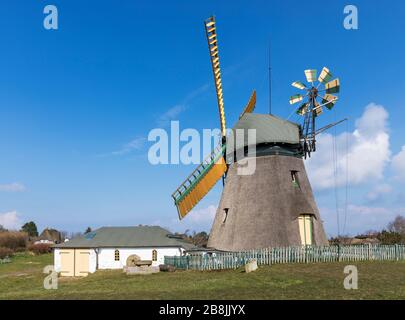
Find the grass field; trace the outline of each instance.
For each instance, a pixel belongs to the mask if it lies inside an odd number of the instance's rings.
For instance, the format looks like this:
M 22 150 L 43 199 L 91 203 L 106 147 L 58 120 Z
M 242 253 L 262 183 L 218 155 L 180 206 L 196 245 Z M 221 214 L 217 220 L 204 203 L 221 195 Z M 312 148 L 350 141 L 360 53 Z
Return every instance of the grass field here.
M 52 263 L 52 255 L 32 256 L 20 255 L 13 258 L 13 262 L 6 264 L 0 264 L 0 299 L 405 299 L 405 262 L 369 262 L 353 263 L 358 267 L 359 275 L 359 290 L 349 290 L 343 289 L 343 280 L 345 276 L 343 269 L 346 263 L 302 264 L 264 266 L 255 272 L 247 274 L 240 270 L 203 272 L 191 271 L 179 271 L 172 273 L 160 273 L 151 275 L 135 276 L 127 276 L 121 271 L 99 271 L 85 278 L 60 278 L 58 290 L 44 290 L 43 285 L 44 274 L 42 272 L 43 267 Z

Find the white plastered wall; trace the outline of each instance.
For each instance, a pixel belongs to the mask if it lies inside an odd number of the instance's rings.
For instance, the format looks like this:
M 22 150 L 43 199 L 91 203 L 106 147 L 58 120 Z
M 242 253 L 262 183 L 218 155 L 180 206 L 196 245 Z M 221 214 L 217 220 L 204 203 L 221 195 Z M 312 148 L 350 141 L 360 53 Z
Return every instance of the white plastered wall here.
M 167 248 L 158 247 L 154 248 L 103 248 L 99 249 L 99 269 L 119 269 L 123 268 L 126 264 L 127 258 L 131 255 L 137 255 L 143 260 L 152 260 L 152 251 L 155 250 L 157 251 L 157 261 L 153 261 L 151 265 L 157 266 L 164 263 L 164 256 L 177 256 L 182 255 L 185 249 L 179 248 Z M 115 261 L 115 250 L 119 250 L 119 261 Z

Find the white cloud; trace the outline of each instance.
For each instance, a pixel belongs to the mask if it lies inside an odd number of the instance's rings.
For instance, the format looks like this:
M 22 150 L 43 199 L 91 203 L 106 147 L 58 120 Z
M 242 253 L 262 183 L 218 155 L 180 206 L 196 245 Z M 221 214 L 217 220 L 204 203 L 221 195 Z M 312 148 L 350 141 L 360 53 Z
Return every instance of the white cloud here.
M 395 176 L 398 178 L 405 178 L 405 145 L 404 145 L 399 153 L 394 156 L 392 160 L 392 168 L 393 168 L 395 172 Z
M 190 92 L 183 98 L 182 102 L 172 107 L 158 117 L 157 122 L 158 126 L 163 127 L 168 126 L 170 122 L 170 121 L 178 119 L 179 115 L 187 109 L 189 103 L 196 98 L 207 91 L 210 86 L 209 82 L 195 89 Z
M 137 137 L 126 144 L 119 150 L 112 152 L 112 155 L 124 155 L 132 152 L 132 151 L 141 149 L 144 145 L 146 141 L 146 138 L 144 137 Z
M 369 201 L 373 202 L 381 200 L 381 199 L 392 191 L 392 187 L 388 184 L 378 184 L 374 189 L 367 193 L 366 197 Z
M 208 207 L 197 210 L 193 210 L 187 215 L 185 219 L 188 219 L 189 222 L 198 224 L 205 223 L 207 222 L 212 223 L 215 217 L 217 207 L 213 205 L 208 206 Z
M 400 210 L 401 209 L 395 208 L 390 208 L 378 206 L 355 205 L 353 204 L 348 206 L 347 230 L 351 230 L 351 234 L 358 234 L 363 233 L 369 230 L 380 230 L 386 228 L 389 222 L 393 220 Z
M 187 109 L 187 104 L 197 97 L 205 92 L 209 88 L 209 84 L 205 84 L 197 88 L 186 95 L 181 103 L 174 106 L 169 109 L 158 117 L 157 122 L 158 127 L 164 127 L 170 124 L 170 121 L 178 119 L 179 115 Z M 128 154 L 135 150 L 139 150 L 143 148 L 147 140 L 145 137 L 140 136 L 134 139 L 125 145 L 120 149 L 107 154 L 103 154 L 99 156 L 108 156 L 112 155 L 119 156 Z
M 371 216 L 390 216 L 393 214 L 391 210 L 384 207 L 375 207 L 360 205 L 354 205 L 352 204 L 348 206 L 348 212 L 349 210 L 352 214 L 356 214 L 370 217 Z
M 210 232 L 217 208 L 215 205 L 209 205 L 208 207 L 195 210 L 192 210 L 185 218 L 180 221 L 177 219 L 173 219 L 170 224 L 169 229 L 174 231 L 183 232 L 187 230 L 200 232 L 198 231 L 205 231 Z
M 186 110 L 186 105 L 182 104 L 178 104 L 180 105 L 175 105 L 175 106 L 169 109 L 159 117 L 157 121 L 158 125 L 158 126 L 163 127 L 167 126 L 170 122 L 171 121 L 177 119 L 180 114 L 184 111 Z
M 336 183 L 339 187 L 346 183 L 346 175 L 348 166 L 348 179 L 350 184 L 355 185 L 383 178 L 384 169 L 390 160 L 391 153 L 389 142 L 388 119 L 388 113 L 383 106 L 372 103 L 365 108 L 364 114 L 355 123 L 355 130 L 352 132 L 345 132 L 335 137 L 336 147 L 336 162 L 337 168 Z M 306 162 L 307 171 L 312 185 L 315 189 L 325 189 L 334 187 L 335 183 L 335 178 L 333 150 L 334 137 L 330 134 L 321 134 L 317 140 L 317 151 Z
M 346 218 L 342 207 L 339 211 L 339 215 L 340 235 L 354 235 L 361 234 L 369 230 L 383 230 L 396 216 L 405 212 L 405 208 L 392 208 L 381 206 L 369 206 L 365 205 L 349 204 L 347 208 L 347 213 Z M 337 211 L 329 207 L 321 207 L 319 208 L 323 221 L 324 219 L 325 226 L 328 236 L 336 236 L 338 232 L 337 223 Z
M 21 228 L 22 223 L 19 217 L 18 218 L 18 214 L 16 211 L 12 211 L 10 212 L 3 213 L 1 214 L 0 212 L 0 225 L 1 225 L 5 228 L 11 230 L 17 230 Z
M 1 191 L 8 192 L 21 192 L 26 191 L 26 187 L 22 184 L 17 182 L 13 182 L 15 183 L 5 184 L 0 185 L 0 193 Z

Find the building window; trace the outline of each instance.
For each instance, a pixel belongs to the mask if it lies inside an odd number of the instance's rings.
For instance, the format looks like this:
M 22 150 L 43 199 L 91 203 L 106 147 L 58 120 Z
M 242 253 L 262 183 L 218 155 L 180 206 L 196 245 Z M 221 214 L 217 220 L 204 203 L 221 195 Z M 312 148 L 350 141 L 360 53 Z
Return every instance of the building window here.
M 115 261 L 120 261 L 120 254 L 119 250 L 115 250 L 114 257 L 115 257 Z
M 305 246 L 308 245 L 312 245 L 313 243 L 313 216 L 309 214 L 301 214 L 298 219 L 300 236 L 301 240 L 301 244 Z
M 152 261 L 157 261 L 157 250 L 153 250 L 152 253 Z
M 298 171 L 291 171 L 291 178 L 292 184 L 293 186 L 298 188 L 300 187 L 298 177 Z
M 223 221 L 222 223 L 225 223 L 227 219 L 229 210 L 229 208 L 224 208 L 224 215 L 223 218 L 224 216 Z

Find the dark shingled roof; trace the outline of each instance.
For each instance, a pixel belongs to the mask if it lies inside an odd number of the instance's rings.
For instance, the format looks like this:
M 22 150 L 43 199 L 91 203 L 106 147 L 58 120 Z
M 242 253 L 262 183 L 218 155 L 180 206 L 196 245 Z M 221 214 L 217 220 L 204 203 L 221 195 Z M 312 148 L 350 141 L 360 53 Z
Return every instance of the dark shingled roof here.
M 53 248 L 99 248 L 112 247 L 114 248 L 127 247 L 181 247 L 187 250 L 194 249 L 197 247 L 176 237 L 167 230 L 157 226 L 136 226 L 134 227 L 103 227 L 82 236 L 73 239 L 67 242 L 56 245 Z

